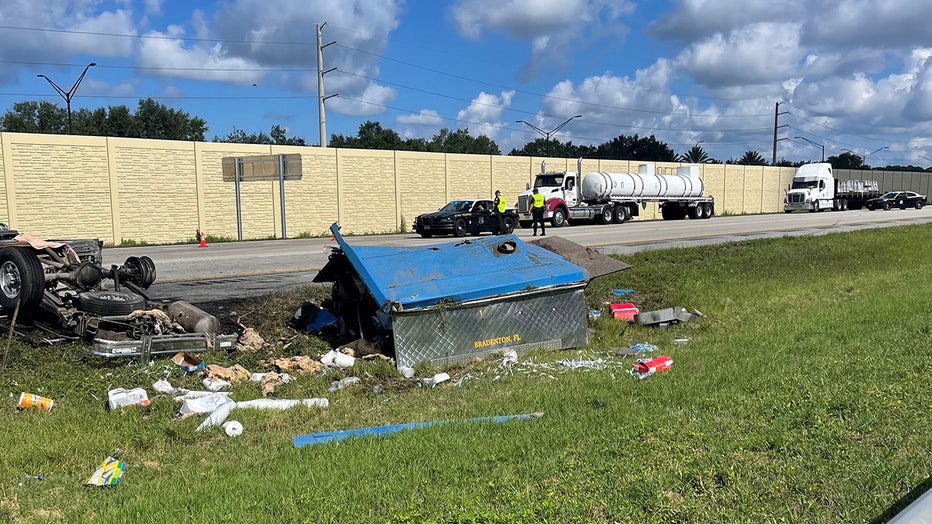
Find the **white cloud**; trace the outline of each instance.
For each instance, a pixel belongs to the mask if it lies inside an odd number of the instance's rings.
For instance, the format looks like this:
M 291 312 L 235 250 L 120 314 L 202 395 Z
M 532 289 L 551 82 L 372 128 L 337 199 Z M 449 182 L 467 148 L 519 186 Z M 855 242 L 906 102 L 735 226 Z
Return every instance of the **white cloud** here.
M 738 84 L 773 83 L 794 74 L 804 53 L 798 44 L 799 25 L 795 24 L 756 23 L 736 30 L 727 35 L 717 34 L 692 45 L 677 57 L 676 62 L 678 68 L 692 77 L 697 83 L 713 88 Z
M 397 122 L 402 125 L 439 127 L 443 125 L 444 120 L 436 110 L 426 109 L 414 114 L 401 115 L 397 118 Z
M 171 26 L 166 33 L 151 31 L 140 42 L 137 60 L 138 66 L 145 69 L 145 74 L 197 80 L 208 80 L 246 85 L 259 81 L 263 75 L 258 64 L 243 58 L 228 56 L 221 44 L 186 46 L 185 40 L 171 37 L 182 36 L 183 30 L 176 26 Z
M 468 128 L 472 136 L 485 135 L 494 139 L 501 129 L 501 118 L 503 111 L 509 107 L 515 93 L 514 89 L 502 92 L 498 95 L 482 92 L 472 100 L 468 107 L 458 112 L 457 117 L 457 128 Z
M 344 114 L 356 116 L 369 116 L 384 113 L 386 105 L 390 103 L 396 98 L 397 94 L 394 89 L 376 84 L 372 83 L 367 85 L 364 91 L 356 97 L 352 99 L 348 97 L 340 96 L 332 98 L 326 101 L 327 108 Z
M 926 45 L 932 40 L 932 3 L 925 0 L 819 0 L 809 4 L 805 23 L 802 28 L 802 42 L 807 45 L 834 47 L 870 47 L 891 48 L 903 46 Z
M 683 41 L 687 42 L 704 39 L 715 34 L 727 34 L 735 29 L 762 22 L 776 23 L 798 20 L 805 16 L 806 8 L 814 0 L 781 0 L 777 5 L 771 0 L 675 0 L 673 9 L 648 25 L 647 31 L 649 35 L 664 40 Z

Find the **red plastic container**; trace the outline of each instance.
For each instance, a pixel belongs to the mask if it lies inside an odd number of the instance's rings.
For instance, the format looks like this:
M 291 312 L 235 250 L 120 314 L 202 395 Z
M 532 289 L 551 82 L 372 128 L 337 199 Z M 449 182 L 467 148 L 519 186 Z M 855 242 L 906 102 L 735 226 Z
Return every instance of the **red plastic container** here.
M 660 372 L 668 370 L 672 366 L 673 360 L 671 357 L 664 355 L 659 356 L 647 359 L 640 359 L 635 362 L 635 367 L 637 372 L 642 374 Z
M 634 316 L 639 313 L 639 309 L 632 303 L 623 303 L 621 304 L 610 304 L 610 310 L 614 319 L 625 320 L 631 322 L 634 320 Z

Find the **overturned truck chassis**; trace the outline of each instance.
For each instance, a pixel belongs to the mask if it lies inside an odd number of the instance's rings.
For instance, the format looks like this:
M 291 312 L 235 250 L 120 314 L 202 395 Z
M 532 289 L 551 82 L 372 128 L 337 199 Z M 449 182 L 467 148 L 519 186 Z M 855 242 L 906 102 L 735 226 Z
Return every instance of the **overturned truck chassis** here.
M 42 240 L 0 226 L 0 308 L 15 327 L 29 326 L 52 332 L 61 338 L 91 342 L 91 354 L 106 357 L 137 356 L 184 351 L 192 352 L 232 347 L 235 335 L 219 335 L 219 323 L 216 318 L 184 301 L 173 302 L 166 307 L 148 299 L 145 292 L 156 280 L 156 267 L 150 257 L 128 257 L 121 266 L 102 267 L 102 242 L 98 240 Z

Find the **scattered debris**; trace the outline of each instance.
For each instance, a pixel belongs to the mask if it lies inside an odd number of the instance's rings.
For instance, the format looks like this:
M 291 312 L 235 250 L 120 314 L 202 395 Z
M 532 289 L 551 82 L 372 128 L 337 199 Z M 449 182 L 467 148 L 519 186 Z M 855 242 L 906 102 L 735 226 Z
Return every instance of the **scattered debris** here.
M 601 315 L 601 310 L 596 309 L 590 311 L 588 316 L 592 319 L 596 319 L 600 317 Z
M 640 313 L 634 316 L 634 321 L 641 325 L 650 325 L 665 329 L 671 325 L 683 322 L 687 322 L 696 318 L 700 314 L 690 313 L 683 307 L 674 307 L 648 312 Z
M 612 293 L 616 296 L 621 296 L 632 293 L 635 291 L 632 289 L 614 289 Z
M 518 363 L 518 353 L 514 350 L 507 350 L 502 353 L 502 359 L 501 364 L 506 366 L 510 366 Z
M 295 371 L 303 373 L 316 373 L 322 370 L 322 364 L 308 356 L 294 356 L 292 357 L 275 358 L 267 360 L 261 362 L 262 366 L 275 367 L 284 372 Z
M 404 430 L 427 427 L 452 422 L 448 420 L 420 422 L 359 428 L 354 429 L 330 431 L 294 436 L 293 443 L 296 448 L 311 445 L 341 441 L 352 437 L 373 436 L 383 436 L 397 433 Z M 524 420 L 543 417 L 543 411 L 534 413 L 504 416 L 471 418 L 460 421 L 469 423 L 484 422 L 490 422 L 501 423 L 514 420 Z
M 615 319 L 625 320 L 630 322 L 634 321 L 635 316 L 639 314 L 639 310 L 634 304 L 629 302 L 630 303 L 610 304 L 610 310 Z
M 122 454 L 122 450 L 117 449 L 111 455 L 106 458 L 100 466 L 85 483 L 85 485 L 97 486 L 101 487 L 114 486 L 120 481 L 124 472 L 125 466 L 124 462 L 119 460 Z
M 222 392 L 192 398 L 176 397 L 176 400 L 182 400 L 183 404 L 178 413 L 179 416 L 184 417 L 185 415 L 211 413 L 220 406 L 230 401 L 228 393 Z
M 636 361 L 629 372 L 634 377 L 640 379 L 646 378 L 655 373 L 666 371 L 672 366 L 673 362 L 671 357 L 665 355 L 661 355 L 656 357 L 648 359 L 640 359 Z
M 240 325 L 244 332 L 240 335 L 236 344 L 236 349 L 245 352 L 253 352 L 261 348 L 265 343 L 264 339 L 260 336 L 256 330 L 250 327 L 246 327 L 241 324 Z
M 310 302 L 304 302 L 295 313 L 293 317 L 288 323 L 290 327 L 310 333 L 320 333 L 326 328 L 335 326 L 339 320 L 337 316 L 315 304 Z
M 329 400 L 326 398 L 309 398 L 305 399 L 258 399 L 236 402 L 236 408 L 270 409 L 285 410 L 300 405 L 311 407 L 324 408 L 329 408 Z
M 408 366 L 402 366 L 398 368 L 398 369 L 402 376 L 409 379 L 414 377 L 415 373 L 415 368 Z
M 221 425 L 225 420 L 236 403 L 227 397 L 226 397 L 225 401 L 216 407 L 200 425 L 196 429 L 197 433 L 208 428 Z
M 123 388 L 115 388 L 108 391 L 108 400 L 107 405 L 109 410 L 114 410 L 118 408 L 134 405 L 149 406 L 150 402 L 146 390 L 139 387 L 127 390 Z
M 623 356 L 635 356 L 659 350 L 658 346 L 647 343 L 638 343 L 630 345 L 626 348 L 621 348 L 616 351 L 616 355 Z
M 292 377 L 287 373 L 278 373 L 271 372 L 267 373 L 252 373 L 250 380 L 260 385 L 263 398 L 274 392 L 275 388 L 280 385 L 286 384 L 292 381 Z
M 31 407 L 35 407 L 40 410 L 47 411 L 51 411 L 55 404 L 54 400 L 49 398 L 30 393 L 22 392 L 17 405 L 18 408 L 23 409 Z
M 238 364 L 228 367 L 224 367 L 217 365 L 210 365 L 206 366 L 206 377 L 212 379 L 219 379 L 234 383 L 244 380 L 248 380 L 252 375 L 250 371 Z
M 686 344 L 690 341 L 690 339 L 685 337 L 674 338 L 674 342 L 681 345 Z
M 207 377 L 202 380 L 203 385 L 210 391 L 215 392 L 219 391 L 232 385 L 230 381 L 218 378 L 213 378 Z
M 241 435 L 243 432 L 243 427 L 240 422 L 235 420 L 231 420 L 223 423 L 222 428 L 227 435 L 231 437 L 235 437 Z
M 425 378 L 421 378 L 420 385 L 423 387 L 435 387 L 439 384 L 450 380 L 450 375 L 444 372 L 435 374 L 433 377 Z
M 183 371 L 186 373 L 191 373 L 203 369 L 205 366 L 205 362 L 200 359 L 185 352 L 179 352 L 172 357 L 172 361 Z
M 321 357 L 320 363 L 325 366 L 334 366 L 340 368 L 347 368 L 355 365 L 355 358 L 352 354 L 352 350 L 348 348 L 340 348 L 340 350 L 331 350 Z
M 338 381 L 334 381 L 328 390 L 332 392 L 357 384 L 361 381 L 358 377 L 352 376 L 350 377 L 346 377 Z

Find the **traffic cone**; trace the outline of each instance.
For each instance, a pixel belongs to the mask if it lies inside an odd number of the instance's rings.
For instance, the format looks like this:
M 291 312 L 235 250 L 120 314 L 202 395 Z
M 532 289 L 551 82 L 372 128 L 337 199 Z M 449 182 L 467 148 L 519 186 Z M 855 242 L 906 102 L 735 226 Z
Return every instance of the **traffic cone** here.
M 204 248 L 208 247 L 206 241 L 206 236 L 205 234 L 202 230 L 200 233 L 200 238 L 199 247 Z

